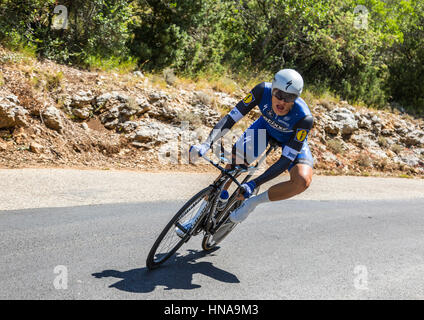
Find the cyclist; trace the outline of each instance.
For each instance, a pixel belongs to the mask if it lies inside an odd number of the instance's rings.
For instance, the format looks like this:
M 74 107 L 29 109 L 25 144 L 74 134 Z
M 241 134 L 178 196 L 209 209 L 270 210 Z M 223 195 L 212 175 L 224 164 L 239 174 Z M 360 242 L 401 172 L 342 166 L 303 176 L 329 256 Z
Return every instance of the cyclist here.
M 313 117 L 305 101 L 300 97 L 304 83 L 300 74 L 292 69 L 283 69 L 276 73 L 272 82 L 263 82 L 259 84 L 225 116 L 217 123 L 204 143 L 192 146 L 190 150 L 190 156 L 203 156 L 211 147 L 218 140 L 253 108 L 258 106 L 262 114 L 243 134 L 233 148 L 233 165 L 236 158 L 242 156 L 245 165 L 261 155 L 265 150 L 271 138 L 276 141 L 282 146 L 282 154 L 279 160 L 270 167 L 262 174 L 254 179 L 242 185 L 245 190 L 244 194 L 240 195 L 240 199 L 247 199 L 239 208 L 231 213 L 229 219 L 231 224 L 239 223 L 245 220 L 249 214 L 260 204 L 271 201 L 285 200 L 305 191 L 311 183 L 313 171 L 313 158 L 307 143 L 307 136 L 313 125 Z M 290 180 L 282 183 L 275 184 L 266 191 L 256 196 L 252 196 L 256 188 L 281 174 L 284 170 L 289 170 Z M 196 222 L 197 214 L 182 225 L 188 230 Z M 177 234 L 184 235 L 177 229 Z M 247 160 L 247 154 L 252 156 Z M 261 135 L 265 139 L 260 139 Z

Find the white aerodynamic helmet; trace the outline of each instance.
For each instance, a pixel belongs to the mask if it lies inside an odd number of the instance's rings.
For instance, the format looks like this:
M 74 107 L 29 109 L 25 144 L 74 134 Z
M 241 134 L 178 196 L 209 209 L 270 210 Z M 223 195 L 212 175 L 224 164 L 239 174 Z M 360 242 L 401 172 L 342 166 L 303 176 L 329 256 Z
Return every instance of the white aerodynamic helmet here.
M 287 93 L 294 94 L 298 96 L 302 93 L 304 83 L 301 75 L 296 71 L 292 69 L 283 69 L 275 74 L 272 84 L 272 91 L 276 88 Z

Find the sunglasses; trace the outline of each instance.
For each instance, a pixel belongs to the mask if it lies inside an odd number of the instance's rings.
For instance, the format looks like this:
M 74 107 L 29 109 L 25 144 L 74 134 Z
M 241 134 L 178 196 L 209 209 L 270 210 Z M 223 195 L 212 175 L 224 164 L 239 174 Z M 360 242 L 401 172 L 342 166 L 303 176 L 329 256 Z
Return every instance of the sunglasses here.
M 284 92 L 278 89 L 274 89 L 272 93 L 272 95 L 276 97 L 279 100 L 289 103 L 289 102 L 293 102 L 296 100 L 297 96 L 297 95 Z

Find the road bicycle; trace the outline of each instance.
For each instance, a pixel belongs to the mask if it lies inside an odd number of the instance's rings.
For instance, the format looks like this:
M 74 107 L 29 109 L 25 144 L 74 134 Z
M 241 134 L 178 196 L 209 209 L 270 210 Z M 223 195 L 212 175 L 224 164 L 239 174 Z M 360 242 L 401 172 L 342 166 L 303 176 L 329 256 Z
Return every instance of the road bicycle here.
M 147 267 L 151 270 L 158 267 L 176 253 L 179 248 L 193 237 L 203 233 L 202 248 L 204 251 L 209 252 L 216 248 L 219 243 L 234 229 L 237 224 L 229 223 L 228 218 L 231 212 L 240 207 L 244 200 L 239 200 L 239 195 L 245 192 L 241 184 L 248 182 L 260 165 L 266 158 L 277 146 L 276 141 L 271 140 L 267 150 L 260 159 L 256 160 L 254 165 L 249 166 L 245 165 L 232 165 L 227 168 L 222 167 L 220 164 L 230 163 L 225 156 L 225 152 L 221 153 L 217 164 L 205 156 L 201 157 L 221 171 L 221 173 L 215 181 L 207 187 L 200 191 L 184 204 L 171 220 L 167 224 L 154 243 L 148 255 L 146 262 Z M 227 202 L 224 208 L 218 211 L 217 206 L 221 192 L 230 179 L 236 184 L 236 188 L 232 193 Z M 187 231 L 182 224 L 193 217 L 199 214 L 195 224 Z M 240 183 L 237 179 L 242 173 L 247 173 L 246 177 Z M 177 229 L 182 231 L 183 237 L 177 234 Z M 260 190 L 257 187 L 255 194 Z

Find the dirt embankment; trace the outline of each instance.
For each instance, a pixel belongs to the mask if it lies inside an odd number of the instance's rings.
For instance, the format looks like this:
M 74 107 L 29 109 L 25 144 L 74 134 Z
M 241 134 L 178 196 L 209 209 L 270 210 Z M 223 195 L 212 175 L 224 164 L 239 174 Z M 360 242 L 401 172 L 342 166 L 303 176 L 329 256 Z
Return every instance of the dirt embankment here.
M 189 145 L 205 138 L 215 123 L 239 101 L 246 92 L 239 91 L 231 95 L 211 89 L 196 90 L 194 84 L 159 85 L 139 72 L 123 74 L 85 71 L 47 61 L 39 61 L 0 49 L 0 168 L 46 167 L 114 169 L 201 171 L 216 170 L 207 165 L 189 165 L 186 156 Z M 422 178 L 424 171 L 424 121 L 396 112 L 378 111 L 350 105 L 346 102 L 322 99 L 311 99 L 308 103 L 315 118 L 315 123 L 308 139 L 315 161 L 316 172 L 323 174 L 412 176 Z M 235 127 L 235 137 L 259 116 L 259 111 L 253 111 Z M 274 162 L 279 156 L 278 152 L 268 159 L 268 165 Z

